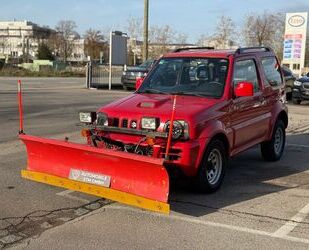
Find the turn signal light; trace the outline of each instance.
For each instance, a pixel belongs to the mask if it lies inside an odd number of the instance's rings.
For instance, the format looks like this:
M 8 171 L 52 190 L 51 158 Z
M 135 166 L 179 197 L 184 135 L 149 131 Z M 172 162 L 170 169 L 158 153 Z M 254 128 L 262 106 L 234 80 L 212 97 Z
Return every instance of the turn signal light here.
M 82 129 L 81 131 L 81 135 L 84 137 L 88 137 L 92 134 L 91 133 L 89 129 Z
M 155 143 L 155 139 L 151 137 L 147 137 L 146 139 L 146 143 L 150 146 L 153 146 Z

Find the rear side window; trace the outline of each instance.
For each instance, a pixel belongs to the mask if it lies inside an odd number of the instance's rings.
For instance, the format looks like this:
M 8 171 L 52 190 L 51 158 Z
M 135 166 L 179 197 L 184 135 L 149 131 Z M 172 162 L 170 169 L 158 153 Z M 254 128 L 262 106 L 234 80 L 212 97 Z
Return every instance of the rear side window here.
M 282 85 L 283 82 L 282 79 L 280 71 L 280 68 L 276 58 L 274 57 L 268 57 L 262 59 L 262 66 L 268 83 L 272 86 L 277 86 Z
M 237 84 L 241 82 L 250 82 L 253 84 L 254 88 L 254 92 L 258 92 L 260 89 L 258 80 L 256 67 L 255 63 L 253 59 L 251 59 L 247 60 L 237 61 L 235 64 L 234 73 L 234 77 L 233 81 L 234 85 L 235 88 Z

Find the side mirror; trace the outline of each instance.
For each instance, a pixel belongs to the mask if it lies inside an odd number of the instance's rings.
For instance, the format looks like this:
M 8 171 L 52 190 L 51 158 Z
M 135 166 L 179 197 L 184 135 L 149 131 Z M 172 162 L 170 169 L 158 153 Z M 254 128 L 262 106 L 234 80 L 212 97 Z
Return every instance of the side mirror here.
M 138 90 L 142 83 L 144 79 L 145 78 L 136 78 L 136 80 L 135 89 Z
M 234 91 L 236 97 L 246 97 L 253 96 L 254 94 L 254 90 L 253 83 L 249 82 L 239 82 L 236 87 Z

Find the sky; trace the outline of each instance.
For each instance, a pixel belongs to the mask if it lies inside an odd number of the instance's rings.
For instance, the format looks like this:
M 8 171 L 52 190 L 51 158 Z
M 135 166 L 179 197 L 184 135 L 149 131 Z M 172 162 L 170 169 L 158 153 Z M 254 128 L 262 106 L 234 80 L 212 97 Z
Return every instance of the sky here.
M 26 20 L 31 21 L 40 25 L 47 25 L 54 28 L 59 20 L 72 20 L 76 22 L 77 26 L 77 31 L 82 35 L 88 28 L 98 29 L 105 32 L 111 29 L 126 32 L 125 28 L 130 17 L 142 17 L 144 0 L 37 0 L 0 0 L 1 5 L 0 12 L 0 21 L 13 20 Z M 309 12 L 309 0 L 216 0 L 212 1 L 208 0 L 149 0 L 150 4 L 149 17 L 149 25 L 169 25 L 179 32 L 188 35 L 188 42 L 195 42 L 203 34 L 208 35 L 213 33 L 218 19 L 222 15 L 226 15 L 231 17 L 234 21 L 237 27 L 241 27 L 245 16 L 251 13 L 276 12 Z

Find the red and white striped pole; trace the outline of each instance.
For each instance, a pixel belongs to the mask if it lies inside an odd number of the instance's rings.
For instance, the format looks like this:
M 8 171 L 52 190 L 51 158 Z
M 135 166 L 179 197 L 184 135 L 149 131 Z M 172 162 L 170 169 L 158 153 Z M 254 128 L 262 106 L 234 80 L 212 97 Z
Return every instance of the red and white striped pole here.
M 19 116 L 19 134 L 24 134 L 23 127 L 23 112 L 22 101 L 21 84 L 21 80 L 18 80 L 18 100 Z
M 173 126 L 175 113 L 176 107 L 176 100 L 177 96 L 175 95 L 174 95 L 172 111 L 172 115 L 171 115 L 169 131 L 167 144 L 166 149 L 165 156 L 165 160 L 168 160 L 169 158 L 169 152 L 171 145 L 173 130 Z

